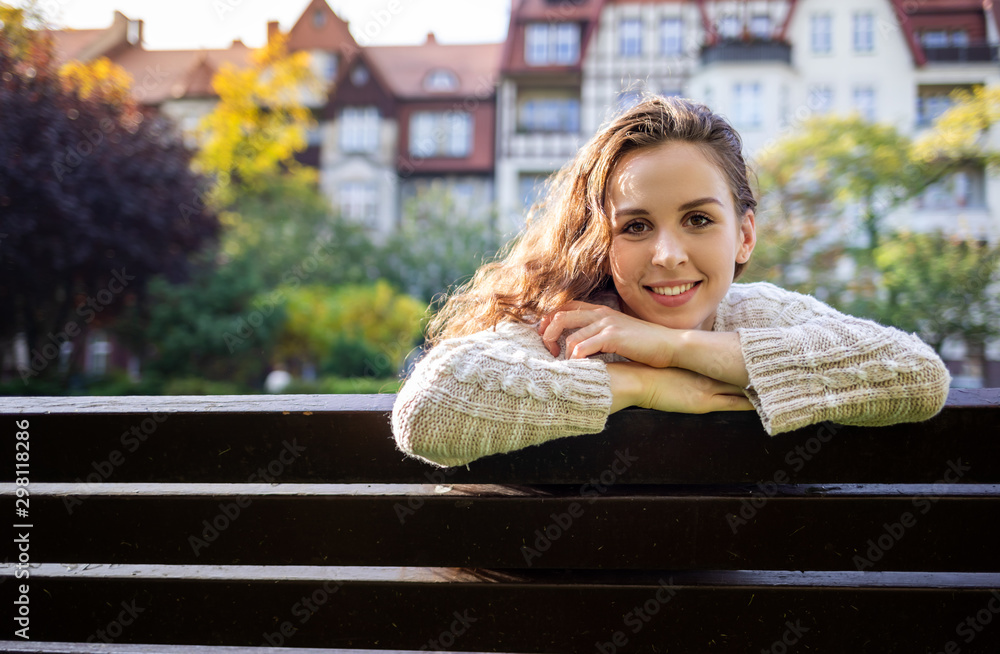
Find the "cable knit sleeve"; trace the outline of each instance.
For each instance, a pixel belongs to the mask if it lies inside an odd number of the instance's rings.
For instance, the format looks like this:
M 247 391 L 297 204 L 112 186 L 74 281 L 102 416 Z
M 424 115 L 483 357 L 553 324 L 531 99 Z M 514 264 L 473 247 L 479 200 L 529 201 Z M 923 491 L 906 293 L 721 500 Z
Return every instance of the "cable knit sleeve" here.
M 766 431 L 773 435 L 828 420 L 846 425 L 875 426 L 926 420 L 942 410 L 951 379 L 943 363 L 932 348 L 915 335 L 865 319 L 848 316 L 810 296 L 794 293 L 764 282 L 751 284 L 734 284 L 721 306 L 715 330 L 738 332 L 750 380 L 748 394 L 763 421 Z
M 399 449 L 410 455 L 441 466 L 461 465 L 484 456 L 507 452 L 561 437 L 600 432 L 604 428 L 612 402 L 610 378 L 604 361 L 596 358 L 571 360 L 551 356 L 533 326 L 510 322 L 489 330 L 439 343 L 417 365 L 397 396 L 392 415 L 392 429 Z

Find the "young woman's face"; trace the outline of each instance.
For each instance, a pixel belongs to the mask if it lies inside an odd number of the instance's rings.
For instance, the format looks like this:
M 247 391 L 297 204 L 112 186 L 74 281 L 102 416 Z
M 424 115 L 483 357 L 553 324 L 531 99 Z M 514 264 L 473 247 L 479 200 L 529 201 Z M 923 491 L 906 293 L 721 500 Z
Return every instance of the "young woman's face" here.
M 737 218 L 732 193 L 723 173 L 699 146 L 685 142 L 670 142 L 633 151 L 624 156 L 613 169 L 609 182 L 606 210 L 611 219 L 612 237 L 610 260 L 611 273 L 625 313 L 647 321 L 677 329 L 712 330 L 718 305 L 732 284 L 735 263 L 748 261 L 755 243 L 755 229 L 753 211 Z

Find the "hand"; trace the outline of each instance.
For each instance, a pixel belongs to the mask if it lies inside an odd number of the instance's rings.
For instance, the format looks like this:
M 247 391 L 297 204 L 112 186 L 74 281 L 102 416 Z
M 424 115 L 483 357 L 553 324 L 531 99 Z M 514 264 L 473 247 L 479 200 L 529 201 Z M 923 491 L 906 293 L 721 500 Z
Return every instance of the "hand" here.
M 558 340 L 565 330 L 578 330 L 566 337 L 567 358 L 572 359 L 584 358 L 597 353 L 613 353 L 658 369 L 672 366 L 676 346 L 677 336 L 682 332 L 632 317 L 606 306 L 577 301 L 572 301 L 542 318 L 538 329 L 548 350 L 556 357 L 560 352 Z
M 741 387 L 714 379 L 683 368 L 654 368 L 638 362 L 608 363 L 613 398 L 611 412 L 631 406 L 671 412 L 699 414 L 716 411 L 742 411 L 755 409 Z

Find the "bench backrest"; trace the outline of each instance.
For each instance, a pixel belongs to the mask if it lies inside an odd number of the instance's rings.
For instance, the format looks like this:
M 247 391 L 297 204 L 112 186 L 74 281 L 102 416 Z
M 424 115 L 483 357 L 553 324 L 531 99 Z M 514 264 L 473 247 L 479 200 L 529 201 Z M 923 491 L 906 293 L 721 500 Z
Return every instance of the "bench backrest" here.
M 944 648 L 951 639 L 966 646 L 959 624 L 971 615 L 975 646 L 1000 643 L 1000 389 L 952 390 L 946 410 L 926 423 L 867 429 L 825 423 L 772 439 L 752 413 L 682 415 L 630 410 L 615 414 L 602 434 L 564 439 L 453 469 L 436 469 L 397 452 L 388 426 L 393 396 L 3 398 L 0 407 L 12 444 L 28 443 L 22 467 L 0 466 L 6 505 L 14 512 L 19 475 L 31 480 L 13 531 L 30 542 L 27 580 L 18 577 L 16 545 L 3 579 L 17 598 L 20 584 L 29 583 L 31 640 L 348 648 L 484 650 L 518 652 L 651 651 L 668 643 L 682 651 L 701 651 L 714 641 L 725 651 L 755 651 L 800 640 L 824 651 L 844 651 L 872 640 Z M 907 625 L 889 638 L 885 620 Z

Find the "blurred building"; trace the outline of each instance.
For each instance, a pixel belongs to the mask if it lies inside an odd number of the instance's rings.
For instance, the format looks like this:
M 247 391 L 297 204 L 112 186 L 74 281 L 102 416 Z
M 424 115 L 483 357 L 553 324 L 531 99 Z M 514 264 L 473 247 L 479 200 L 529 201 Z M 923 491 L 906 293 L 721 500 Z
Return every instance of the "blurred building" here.
M 950 91 L 1000 84 L 1000 2 L 979 0 L 513 0 L 507 37 L 502 44 L 442 45 L 430 34 L 422 45 L 361 47 L 344 21 L 322 0 L 312 0 L 289 32 L 289 49 L 308 52 L 326 91 L 307 99 L 318 123 L 300 160 L 319 169 L 321 188 L 341 214 L 366 225 L 375 236 L 389 233 L 402 222 L 406 201 L 433 187 L 448 190 L 462 214 L 496 221 L 504 234 L 516 231 L 550 174 L 562 166 L 602 123 L 649 92 L 690 97 L 727 116 L 743 136 L 748 159 L 812 115 L 854 112 L 916 135 L 951 104 Z M 251 51 L 239 41 L 222 50 L 152 51 L 142 48 L 142 24 L 116 11 L 112 25 L 105 30 L 66 30 L 53 33 L 60 58 L 89 60 L 105 55 L 133 74 L 137 99 L 173 118 L 187 134 L 217 102 L 210 79 L 226 63 L 245 65 Z M 971 164 L 889 216 L 888 223 L 915 228 L 963 229 L 979 238 L 1000 241 L 1000 177 Z M 1000 365 L 994 362 L 986 377 L 1000 384 Z M 278 23 L 267 24 L 269 40 L 278 32 Z

